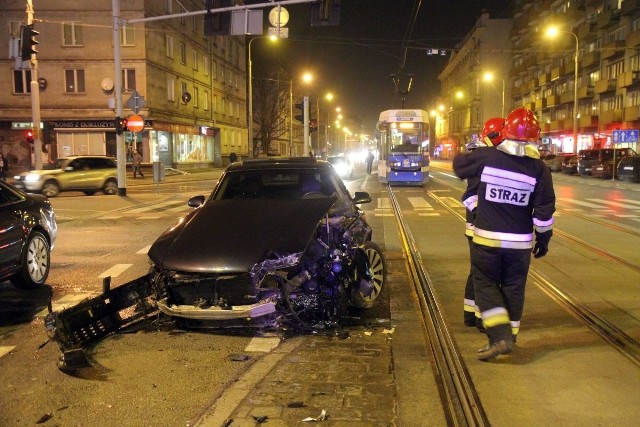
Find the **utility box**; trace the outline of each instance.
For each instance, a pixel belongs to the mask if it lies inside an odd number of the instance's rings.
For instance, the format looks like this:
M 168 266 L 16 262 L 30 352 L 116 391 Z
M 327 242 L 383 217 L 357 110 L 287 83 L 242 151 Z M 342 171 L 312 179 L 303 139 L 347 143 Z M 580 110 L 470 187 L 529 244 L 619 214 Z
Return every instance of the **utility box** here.
M 158 162 L 153 162 L 153 182 L 157 183 L 160 182 L 164 182 L 165 180 L 165 172 L 164 163 L 162 162 L 156 161 Z

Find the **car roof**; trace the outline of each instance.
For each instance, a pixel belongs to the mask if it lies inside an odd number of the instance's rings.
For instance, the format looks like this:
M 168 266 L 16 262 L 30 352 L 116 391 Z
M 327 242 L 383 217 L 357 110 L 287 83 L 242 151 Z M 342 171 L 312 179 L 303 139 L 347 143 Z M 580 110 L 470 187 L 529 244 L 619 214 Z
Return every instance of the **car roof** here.
M 318 160 L 312 157 L 267 157 L 265 158 L 248 158 L 232 164 L 227 167 L 227 171 L 260 170 L 285 169 L 329 169 L 331 165 L 327 162 L 322 160 Z

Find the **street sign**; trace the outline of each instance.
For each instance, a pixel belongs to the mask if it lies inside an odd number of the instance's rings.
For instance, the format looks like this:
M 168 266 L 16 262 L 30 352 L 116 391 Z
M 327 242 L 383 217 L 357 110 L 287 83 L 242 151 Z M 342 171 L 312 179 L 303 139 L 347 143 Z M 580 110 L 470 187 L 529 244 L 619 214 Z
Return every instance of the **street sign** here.
M 141 116 L 137 115 L 133 114 L 135 115 L 130 115 L 127 120 L 127 127 L 130 132 L 139 132 L 143 130 L 144 128 L 144 120 Z
M 269 27 L 268 30 L 268 36 L 270 37 L 283 38 L 288 38 L 288 32 L 289 28 L 285 27 L 280 27 L 278 32 L 278 27 Z
M 612 131 L 612 135 L 613 143 L 637 143 L 639 139 L 639 135 L 640 131 L 637 129 L 631 129 L 627 130 L 616 130 Z
M 132 110 L 133 112 L 137 114 L 146 104 L 143 96 L 139 94 L 136 90 L 133 90 L 133 91 L 130 97 L 126 103 L 126 106 Z

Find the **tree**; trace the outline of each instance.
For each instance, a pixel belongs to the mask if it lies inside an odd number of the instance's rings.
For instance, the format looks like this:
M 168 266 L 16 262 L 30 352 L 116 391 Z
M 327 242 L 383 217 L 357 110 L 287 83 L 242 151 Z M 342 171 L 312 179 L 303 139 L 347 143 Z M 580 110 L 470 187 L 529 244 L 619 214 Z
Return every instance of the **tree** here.
M 255 135 L 259 141 L 254 149 L 258 151 L 254 155 L 258 154 L 259 150 L 268 154 L 287 154 L 279 153 L 277 148 L 272 146 L 272 142 L 276 141 L 289 132 L 290 100 L 289 92 L 290 86 L 290 79 L 288 75 L 282 68 L 274 66 L 268 66 L 255 73 L 259 77 L 254 77 L 253 88 L 253 98 Z

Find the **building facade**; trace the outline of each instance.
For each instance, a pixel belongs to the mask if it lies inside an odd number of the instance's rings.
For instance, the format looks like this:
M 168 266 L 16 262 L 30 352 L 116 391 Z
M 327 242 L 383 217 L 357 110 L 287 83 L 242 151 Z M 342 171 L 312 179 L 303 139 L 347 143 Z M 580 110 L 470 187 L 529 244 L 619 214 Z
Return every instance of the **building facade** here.
M 144 118 L 145 126 L 142 132 L 123 132 L 127 154 L 135 148 L 142 153 L 144 162 L 162 161 L 166 166 L 184 170 L 221 166 L 227 162 L 229 153 L 234 152 L 241 157 L 249 156 L 246 105 L 246 42 L 244 36 L 204 37 L 204 14 L 125 24 L 119 33 L 121 58 L 124 117 L 137 112 Z M 26 131 L 31 128 L 32 109 L 31 86 L 32 67 L 37 66 L 43 148 L 43 163 L 70 155 L 95 154 L 116 156 L 113 25 L 112 1 L 96 0 L 78 8 L 76 2 L 69 0 L 42 0 L 35 3 L 34 26 L 38 32 L 37 63 L 13 58 L 0 60 L 3 76 L 0 80 L 0 148 L 15 169 L 28 169 L 33 163 L 30 144 L 25 139 Z M 203 1 L 151 0 L 122 0 L 120 18 L 131 20 L 157 16 L 174 15 L 203 9 Z M 25 0 L 5 1 L 1 21 L 14 44 L 20 36 L 20 26 L 26 24 Z M 20 55 L 14 47 L 13 56 Z

